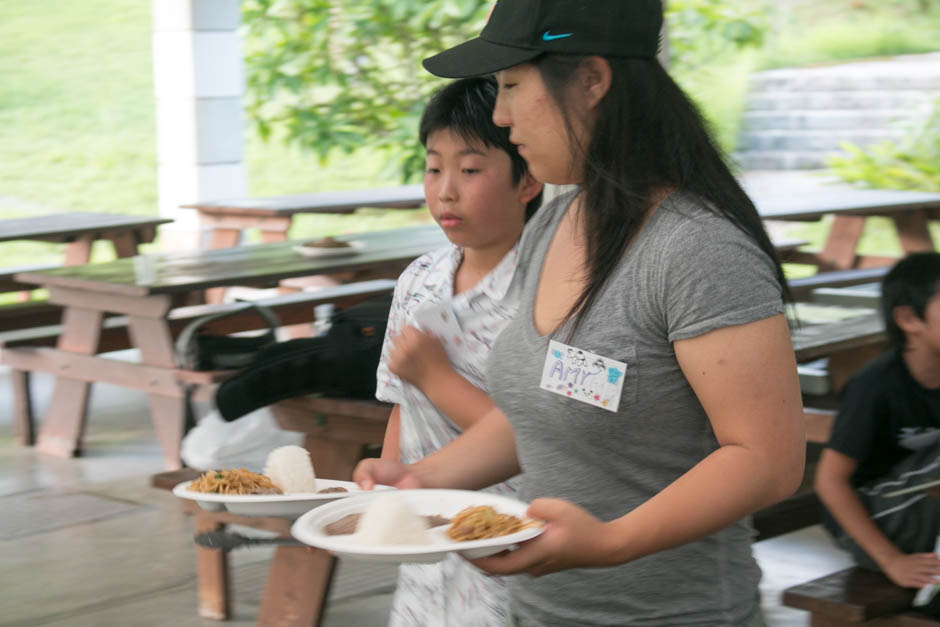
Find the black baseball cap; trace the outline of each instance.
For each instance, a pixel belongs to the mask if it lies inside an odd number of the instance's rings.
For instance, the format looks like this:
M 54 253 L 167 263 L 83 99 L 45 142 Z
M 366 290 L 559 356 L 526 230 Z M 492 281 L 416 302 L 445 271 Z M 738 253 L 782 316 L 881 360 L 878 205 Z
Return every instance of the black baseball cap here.
M 664 11 L 660 0 L 498 0 L 479 37 L 423 60 L 423 65 L 430 73 L 447 78 L 457 78 L 489 74 L 533 59 L 541 54 L 553 53 L 633 58 L 655 58 L 658 49 Z

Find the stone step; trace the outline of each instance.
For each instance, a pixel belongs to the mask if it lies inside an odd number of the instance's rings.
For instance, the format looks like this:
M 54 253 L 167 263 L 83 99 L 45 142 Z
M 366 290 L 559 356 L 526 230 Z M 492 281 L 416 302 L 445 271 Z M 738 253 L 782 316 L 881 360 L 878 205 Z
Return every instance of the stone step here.
M 750 78 L 751 91 L 780 90 L 788 91 L 801 90 L 903 90 L 907 89 L 940 90 L 940 53 L 901 56 L 871 61 L 863 61 L 811 68 L 786 68 L 755 73 Z
M 750 90 L 735 160 L 746 170 L 804 169 L 825 167 L 828 156 L 842 153 L 840 144 L 847 142 L 862 146 L 885 140 L 896 141 L 901 139 L 909 129 L 929 115 L 940 96 L 940 52 L 805 68 L 786 68 L 756 73 L 749 78 Z
M 778 90 L 783 91 L 844 91 L 867 90 L 940 90 L 940 76 L 928 75 L 915 75 L 911 76 L 899 75 L 873 76 L 851 75 L 795 75 L 789 76 L 752 76 L 749 82 L 749 89 L 756 91 Z
M 744 133 L 737 148 L 741 151 L 762 150 L 786 151 L 790 150 L 808 152 L 816 151 L 839 150 L 842 142 L 848 142 L 859 145 L 866 145 L 885 140 L 897 141 L 905 135 L 903 129 L 890 129 L 881 128 L 875 129 L 835 131 L 825 130 L 756 131 Z
M 806 110 L 829 109 L 853 110 L 858 109 L 904 109 L 908 108 L 929 109 L 935 100 L 940 99 L 940 91 L 918 90 L 870 90 L 861 89 L 852 91 L 751 91 L 747 100 L 747 111 L 774 111 L 796 109 Z
M 760 92 L 752 90 L 748 96 L 747 111 L 806 110 L 884 110 L 907 109 L 929 110 L 933 101 L 940 97 L 940 91 L 906 90 L 799 91 L 791 92 L 777 90 Z
M 780 151 L 746 151 L 732 154 L 732 160 L 740 169 L 748 171 L 763 170 L 785 170 L 818 169 L 824 167 L 828 155 L 838 153 L 820 152 Z
M 746 111 L 742 118 L 742 127 L 745 132 L 771 130 L 839 130 L 885 128 L 908 128 L 921 117 L 916 109 L 823 110 L 799 109 L 783 111 Z

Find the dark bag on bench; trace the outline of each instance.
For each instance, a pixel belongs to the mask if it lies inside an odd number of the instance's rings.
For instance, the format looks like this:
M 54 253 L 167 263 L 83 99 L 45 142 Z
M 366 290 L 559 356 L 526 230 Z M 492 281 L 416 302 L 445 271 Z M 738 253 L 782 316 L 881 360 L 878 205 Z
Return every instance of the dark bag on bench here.
M 263 349 L 245 369 L 225 381 L 218 387 L 215 400 L 218 411 L 225 420 L 232 421 L 252 411 L 291 397 L 308 394 L 318 394 L 324 396 L 369 399 L 374 398 L 376 387 L 376 371 L 380 358 L 392 296 L 384 296 L 363 302 L 334 314 L 331 319 L 331 325 L 326 335 L 313 338 L 302 338 L 278 343 Z
M 276 314 L 268 308 L 252 303 L 247 303 L 244 307 L 201 317 L 193 321 L 182 330 L 176 341 L 175 350 L 177 364 L 180 368 L 199 371 L 240 369 L 248 365 L 265 348 L 276 344 L 275 332 L 280 323 Z M 267 325 L 267 329 L 261 335 L 212 335 L 205 332 L 205 327 L 216 320 L 244 313 L 247 310 L 255 310 Z

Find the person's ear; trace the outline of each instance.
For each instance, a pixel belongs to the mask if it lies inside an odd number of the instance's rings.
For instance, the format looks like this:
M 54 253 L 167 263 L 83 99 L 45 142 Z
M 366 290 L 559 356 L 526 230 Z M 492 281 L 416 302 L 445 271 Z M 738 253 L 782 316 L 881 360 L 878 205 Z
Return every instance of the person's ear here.
M 588 108 L 593 109 L 600 102 L 610 89 L 612 78 L 612 70 L 607 60 L 599 56 L 590 56 L 585 59 L 578 70 L 578 80 Z
M 520 181 L 517 187 L 521 204 L 526 205 L 542 190 L 544 184 L 538 181 L 528 172 L 527 172 Z
M 923 322 L 917 315 L 913 308 L 909 306 L 898 306 L 893 309 L 892 316 L 895 323 L 905 334 L 911 334 L 918 331 Z

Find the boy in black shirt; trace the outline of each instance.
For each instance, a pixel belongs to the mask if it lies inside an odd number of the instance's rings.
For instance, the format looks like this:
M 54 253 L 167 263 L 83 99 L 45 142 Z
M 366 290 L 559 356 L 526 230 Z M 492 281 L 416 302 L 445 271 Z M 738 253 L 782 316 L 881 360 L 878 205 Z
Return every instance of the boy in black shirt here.
M 882 571 L 897 585 L 917 588 L 933 583 L 940 574 L 940 561 L 934 550 L 940 524 L 940 501 L 919 491 L 888 498 L 885 494 L 940 478 L 940 288 L 940 253 L 915 253 L 900 261 L 885 277 L 882 288 L 882 312 L 892 349 L 863 367 L 847 384 L 840 399 L 839 413 L 829 442 L 820 459 L 815 478 L 815 489 L 830 514 L 823 522 L 840 546 L 850 551 L 860 566 Z

